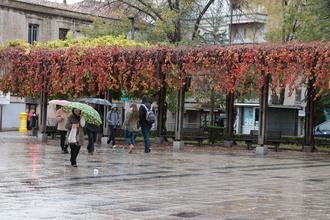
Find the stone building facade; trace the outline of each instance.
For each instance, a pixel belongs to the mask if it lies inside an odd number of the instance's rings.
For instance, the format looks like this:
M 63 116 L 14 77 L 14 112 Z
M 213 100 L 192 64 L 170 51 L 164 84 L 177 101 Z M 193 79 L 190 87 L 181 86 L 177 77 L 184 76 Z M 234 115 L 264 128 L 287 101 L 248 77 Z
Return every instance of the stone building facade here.
M 71 31 L 74 37 L 79 36 L 82 25 L 92 24 L 93 20 L 93 12 L 87 10 L 76 5 L 69 5 L 57 3 L 53 3 L 41 0 L 0 0 L 0 44 L 4 44 L 9 40 L 14 40 L 19 39 L 24 40 L 30 43 L 34 41 L 41 41 L 45 42 L 50 40 L 65 39 L 67 33 Z M 38 106 L 36 100 L 29 98 L 19 98 L 11 96 L 9 105 L 7 102 L 0 102 L 0 117 L 2 118 L 0 126 L 0 130 L 11 130 L 19 128 L 19 112 L 25 112 L 34 111 L 38 112 Z M 8 99 L 8 94 L 4 94 L 0 93 L 0 101 L 3 100 Z M 96 14 L 103 19 L 113 19 L 109 17 Z

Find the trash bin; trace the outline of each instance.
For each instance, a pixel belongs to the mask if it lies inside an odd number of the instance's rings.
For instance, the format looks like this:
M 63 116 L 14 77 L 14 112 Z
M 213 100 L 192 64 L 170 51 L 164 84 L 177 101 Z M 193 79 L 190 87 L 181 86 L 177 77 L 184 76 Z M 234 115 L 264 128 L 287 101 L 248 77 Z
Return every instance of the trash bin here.
M 27 132 L 27 113 L 25 112 L 21 112 L 20 115 L 20 124 L 19 131 L 20 133 L 24 133 Z
M 33 114 L 30 121 L 30 126 L 32 129 L 32 134 L 33 136 L 37 136 L 38 126 L 38 115 L 35 113 L 33 113 Z

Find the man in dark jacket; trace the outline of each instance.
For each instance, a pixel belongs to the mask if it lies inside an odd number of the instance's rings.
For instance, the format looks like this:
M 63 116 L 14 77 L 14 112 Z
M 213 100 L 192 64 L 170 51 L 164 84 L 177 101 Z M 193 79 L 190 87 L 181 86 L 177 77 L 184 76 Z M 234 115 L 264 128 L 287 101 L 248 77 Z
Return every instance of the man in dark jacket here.
M 151 105 L 148 101 L 148 98 L 145 96 L 143 96 L 142 100 L 142 104 L 140 105 L 139 112 L 139 123 L 141 127 L 142 133 L 144 140 L 144 151 L 145 153 L 149 153 L 151 151 L 150 148 L 150 143 L 149 138 L 150 132 L 152 125 L 152 123 L 149 123 L 146 118 L 147 110 L 151 110 L 152 106 Z

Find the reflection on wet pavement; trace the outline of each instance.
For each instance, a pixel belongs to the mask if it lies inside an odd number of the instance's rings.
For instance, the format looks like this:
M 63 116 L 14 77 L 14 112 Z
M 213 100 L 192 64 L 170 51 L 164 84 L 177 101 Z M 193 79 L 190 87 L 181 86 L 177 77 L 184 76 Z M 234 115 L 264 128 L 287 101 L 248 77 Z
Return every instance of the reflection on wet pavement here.
M 0 213 L 1 219 L 189 219 L 330 219 L 330 159 L 306 158 L 302 159 L 274 158 L 203 153 L 182 153 L 163 151 L 154 151 L 150 154 L 144 154 L 142 150 L 137 149 L 134 154 L 128 155 L 127 150 L 119 149 L 114 150 L 104 146 L 97 148 L 93 156 L 87 154 L 87 150 L 83 147 L 78 158 L 78 168 L 70 167 L 69 154 L 61 154 L 58 146 L 28 143 L 8 142 L 1 140 L 0 145 L 2 150 L 0 156 Z

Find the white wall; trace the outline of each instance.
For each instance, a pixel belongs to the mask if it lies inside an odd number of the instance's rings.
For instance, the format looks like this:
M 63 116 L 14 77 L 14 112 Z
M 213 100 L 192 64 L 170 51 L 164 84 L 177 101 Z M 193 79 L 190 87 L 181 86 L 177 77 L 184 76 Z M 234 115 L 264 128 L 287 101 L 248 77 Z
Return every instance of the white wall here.
M 2 123 L 2 127 L 4 130 L 9 129 L 18 129 L 20 125 L 20 114 L 21 112 L 25 112 L 25 103 L 12 103 L 8 105 L 3 105 Z

